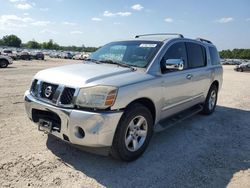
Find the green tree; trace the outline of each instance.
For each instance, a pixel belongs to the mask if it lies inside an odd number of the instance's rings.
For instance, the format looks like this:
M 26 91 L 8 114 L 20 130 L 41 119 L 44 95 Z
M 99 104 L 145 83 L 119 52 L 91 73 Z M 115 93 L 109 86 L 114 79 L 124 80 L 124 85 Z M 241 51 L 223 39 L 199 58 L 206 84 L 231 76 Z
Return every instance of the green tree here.
M 226 58 L 233 59 L 231 58 L 242 59 L 250 59 L 250 49 L 233 49 L 232 51 L 230 50 L 222 50 L 220 53 L 220 57 L 222 58 Z
M 45 49 L 53 49 L 57 50 L 61 48 L 60 47 L 56 42 L 55 44 L 51 38 L 48 42 L 43 42 L 41 45 L 42 48 Z
M 14 47 L 20 47 L 22 42 L 20 38 L 19 38 L 15 35 L 7 35 L 2 38 L 3 44 L 4 45 Z
M 25 45 L 26 48 L 36 49 L 40 49 L 41 47 L 41 45 L 37 42 L 34 40 L 30 41 L 28 41 Z

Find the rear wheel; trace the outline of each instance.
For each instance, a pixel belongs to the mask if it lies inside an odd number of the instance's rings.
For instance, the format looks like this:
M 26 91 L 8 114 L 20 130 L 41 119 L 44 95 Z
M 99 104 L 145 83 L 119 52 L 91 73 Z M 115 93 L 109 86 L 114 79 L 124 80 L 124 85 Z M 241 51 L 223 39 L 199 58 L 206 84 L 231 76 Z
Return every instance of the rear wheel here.
M 203 110 L 202 113 L 208 115 L 214 112 L 217 102 L 218 90 L 217 86 L 215 84 L 211 85 L 211 86 L 207 95 L 206 100 L 203 106 Z
M 8 65 L 8 61 L 4 59 L 2 60 L 0 60 L 0 68 L 6 68 Z
M 149 110 L 144 106 L 140 104 L 134 104 L 126 109 L 119 123 L 114 137 L 113 142 L 111 149 L 111 154 L 114 158 L 126 161 L 131 161 L 135 160 L 143 154 L 147 147 L 152 136 L 153 132 L 153 123 L 152 116 Z

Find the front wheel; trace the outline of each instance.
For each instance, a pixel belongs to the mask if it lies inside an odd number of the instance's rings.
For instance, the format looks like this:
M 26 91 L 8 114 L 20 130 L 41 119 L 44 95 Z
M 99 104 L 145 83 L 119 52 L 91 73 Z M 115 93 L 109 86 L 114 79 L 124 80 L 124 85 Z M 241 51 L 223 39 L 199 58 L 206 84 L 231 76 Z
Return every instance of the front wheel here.
M 111 154 L 114 158 L 126 161 L 131 161 L 135 160 L 143 154 L 147 147 L 152 136 L 153 132 L 153 121 L 151 113 L 146 107 L 140 104 L 134 104 L 129 107 L 125 111 L 119 123 L 114 137 L 113 142 L 111 149 Z
M 218 89 L 216 85 L 213 84 L 213 86 L 212 84 L 207 95 L 206 100 L 203 106 L 203 110 L 202 113 L 208 115 L 213 113 L 215 109 L 217 102 L 218 93 Z

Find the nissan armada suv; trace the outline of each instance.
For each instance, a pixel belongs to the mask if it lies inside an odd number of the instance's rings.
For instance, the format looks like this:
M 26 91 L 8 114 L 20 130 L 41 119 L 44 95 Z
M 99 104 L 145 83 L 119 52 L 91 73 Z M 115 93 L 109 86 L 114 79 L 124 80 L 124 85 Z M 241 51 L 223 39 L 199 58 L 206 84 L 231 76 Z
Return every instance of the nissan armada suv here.
M 199 38 L 194 40 L 185 38 L 180 34 L 156 34 L 138 35 L 132 40 L 112 42 L 104 46 L 92 54 L 84 63 L 64 66 L 40 71 L 35 75 L 30 88 L 25 94 L 25 105 L 28 117 L 37 124 L 39 129 L 55 136 L 67 142 L 77 146 L 101 152 L 125 161 L 132 161 L 141 156 L 146 149 L 154 132 L 163 130 L 188 117 L 197 113 L 210 114 L 214 112 L 217 100 L 218 92 L 221 87 L 223 71 L 217 49 L 210 41 Z

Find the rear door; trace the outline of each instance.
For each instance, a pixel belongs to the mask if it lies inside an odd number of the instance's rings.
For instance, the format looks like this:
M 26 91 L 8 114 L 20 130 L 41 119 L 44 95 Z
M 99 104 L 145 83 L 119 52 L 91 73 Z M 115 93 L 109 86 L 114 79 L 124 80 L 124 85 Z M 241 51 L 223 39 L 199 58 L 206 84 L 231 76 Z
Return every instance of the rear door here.
M 192 83 L 192 97 L 195 99 L 199 99 L 196 101 L 203 101 L 209 88 L 209 85 L 211 81 L 211 72 L 207 63 L 207 55 L 206 48 L 202 45 L 198 43 L 194 42 L 186 42 L 186 48 L 187 50 L 188 62 L 189 78 Z

